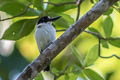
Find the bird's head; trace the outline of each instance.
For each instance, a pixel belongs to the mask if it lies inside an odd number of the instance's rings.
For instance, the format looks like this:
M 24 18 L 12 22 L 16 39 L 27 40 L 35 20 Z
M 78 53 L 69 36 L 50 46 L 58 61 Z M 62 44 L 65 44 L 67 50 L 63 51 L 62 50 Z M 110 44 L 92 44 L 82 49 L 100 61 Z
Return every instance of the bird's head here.
M 43 16 L 45 17 L 41 17 L 38 22 L 38 24 L 44 23 L 51 22 L 58 20 L 61 16 L 59 16 L 51 18 L 48 16 Z

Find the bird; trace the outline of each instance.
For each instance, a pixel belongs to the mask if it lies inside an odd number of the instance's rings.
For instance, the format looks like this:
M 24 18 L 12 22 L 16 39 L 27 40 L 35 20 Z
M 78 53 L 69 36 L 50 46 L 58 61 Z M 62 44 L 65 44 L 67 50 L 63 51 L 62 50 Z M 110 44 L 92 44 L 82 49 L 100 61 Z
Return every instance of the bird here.
M 56 40 L 56 30 L 53 25 L 52 23 L 54 23 L 52 22 L 58 20 L 61 16 L 54 17 L 44 16 L 42 17 L 38 20 L 37 25 L 35 32 L 35 37 L 39 51 L 40 51 L 40 54 L 42 54 L 42 51 L 47 47 L 51 44 L 50 43 Z M 43 70 L 45 71 L 49 71 L 50 70 L 50 66 L 48 66 L 48 67 Z

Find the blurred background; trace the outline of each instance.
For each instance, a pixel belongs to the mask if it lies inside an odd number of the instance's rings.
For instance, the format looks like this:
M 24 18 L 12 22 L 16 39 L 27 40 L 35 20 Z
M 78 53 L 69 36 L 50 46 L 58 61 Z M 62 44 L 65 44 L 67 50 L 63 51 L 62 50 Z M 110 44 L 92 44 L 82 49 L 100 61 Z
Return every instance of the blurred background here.
M 35 39 L 34 34 L 35 34 L 35 30 L 33 30 L 29 35 L 22 38 L 16 41 L 8 40 L 0 40 L 0 80 L 15 80 L 16 78 L 25 67 L 35 59 L 36 59 L 39 54 L 39 53 Z M 67 47 L 52 61 L 51 67 L 54 67 L 60 70 L 64 68 L 66 64 L 68 64 L 72 55 L 71 46 L 72 45 L 74 44 L 76 46 L 80 53 L 84 55 L 88 53 L 91 49 L 93 47 L 97 44 L 98 44 L 98 40 L 92 35 L 84 32 L 81 34 Z M 101 74 L 107 79 L 105 80 L 120 80 L 120 60 L 114 57 L 109 59 L 98 58 L 93 66 L 89 66 L 93 69 L 97 71 Z M 113 22 L 113 26 L 112 37 L 119 37 L 120 35 L 120 14 L 114 8 L 113 11 L 109 16 L 112 18 Z M 119 56 L 120 56 L 120 48 L 113 46 L 109 44 L 109 48 L 103 48 L 102 46 L 101 51 L 102 55 L 108 56 L 113 54 L 113 53 Z M 103 15 L 91 25 L 88 27 L 90 27 L 97 29 L 104 37 L 104 31 L 102 27 L 102 23 L 106 17 L 107 16 Z M 12 20 L 8 20 L 0 22 L 0 39 L 4 33 L 6 29 L 8 29 L 12 22 Z M 80 16 L 84 15 L 89 9 L 91 9 L 94 4 L 93 4 L 86 0 L 81 6 Z M 76 19 L 77 9 L 78 8 L 73 8 L 75 9 L 71 9 L 63 13 L 70 15 L 74 20 Z M 1 19 L 3 19 L 9 17 L 5 12 L 0 11 L 0 15 Z M 57 38 L 65 32 L 57 32 Z M 93 54 L 98 54 L 97 52 Z M 20 1 L 22 2 L 23 1 L 24 3 L 24 0 Z M 87 7 L 86 5 L 87 3 Z

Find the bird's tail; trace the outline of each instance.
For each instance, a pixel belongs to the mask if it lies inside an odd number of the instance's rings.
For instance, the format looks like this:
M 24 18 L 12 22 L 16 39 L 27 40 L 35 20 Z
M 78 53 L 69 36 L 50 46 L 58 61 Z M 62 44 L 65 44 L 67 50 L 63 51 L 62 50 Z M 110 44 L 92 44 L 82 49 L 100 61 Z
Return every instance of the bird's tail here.
M 46 71 L 50 71 L 50 65 L 49 65 L 43 70 Z

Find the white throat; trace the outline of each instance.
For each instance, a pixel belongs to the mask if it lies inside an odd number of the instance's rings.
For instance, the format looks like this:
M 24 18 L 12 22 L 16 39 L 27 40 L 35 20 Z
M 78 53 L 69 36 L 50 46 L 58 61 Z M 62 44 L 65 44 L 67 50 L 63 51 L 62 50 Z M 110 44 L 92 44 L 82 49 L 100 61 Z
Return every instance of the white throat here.
M 37 28 L 38 27 L 40 26 L 40 27 L 48 25 L 52 25 L 52 22 L 46 22 L 48 23 L 43 23 L 37 24 Z

